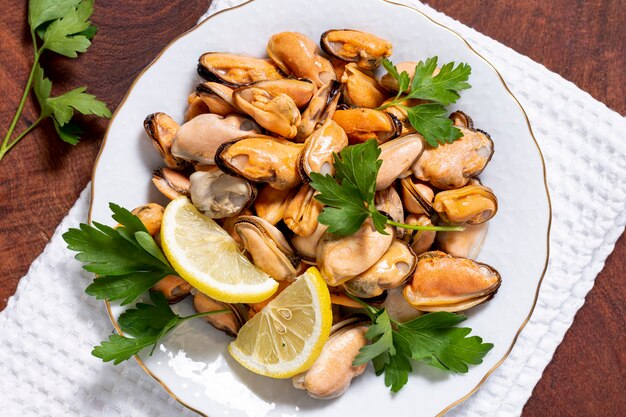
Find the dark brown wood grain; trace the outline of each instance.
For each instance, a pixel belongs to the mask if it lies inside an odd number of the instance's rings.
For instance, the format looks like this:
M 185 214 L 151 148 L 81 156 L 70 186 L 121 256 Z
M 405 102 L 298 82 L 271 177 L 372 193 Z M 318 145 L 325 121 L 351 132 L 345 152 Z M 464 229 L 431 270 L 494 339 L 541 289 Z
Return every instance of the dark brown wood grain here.
M 428 0 L 430 5 L 541 63 L 551 70 L 560 74 L 622 114 L 626 114 L 626 97 L 624 90 L 626 1 L 598 0 L 513 1 L 455 0 Z M 91 170 L 107 124 L 104 120 L 85 118 L 82 125 L 88 130 L 83 141 L 74 148 L 58 140 L 51 125 L 46 121 L 13 150 L 0 164 L 0 310 L 4 307 L 31 263 L 48 242 L 56 227 L 90 179 Z M 524 409 L 523 416 L 626 416 L 626 402 L 622 386 L 625 379 L 624 324 L 626 238 L 622 236 L 579 313 Z M 42 62 L 58 93 L 83 85 L 115 109 L 136 76 L 172 38 L 191 27 L 208 6 L 209 2 L 177 0 L 161 1 L 139 0 L 135 1 L 109 0 L 97 2 L 93 20 L 100 29 L 89 52 L 76 60 L 47 56 Z M 0 133 L 4 133 L 16 107 L 30 68 L 32 52 L 26 21 L 26 2 L 0 1 L 3 11 L 0 17 L 0 74 L 2 98 L 0 102 Z M 18 126 L 19 131 L 37 118 L 37 109 L 31 97 Z

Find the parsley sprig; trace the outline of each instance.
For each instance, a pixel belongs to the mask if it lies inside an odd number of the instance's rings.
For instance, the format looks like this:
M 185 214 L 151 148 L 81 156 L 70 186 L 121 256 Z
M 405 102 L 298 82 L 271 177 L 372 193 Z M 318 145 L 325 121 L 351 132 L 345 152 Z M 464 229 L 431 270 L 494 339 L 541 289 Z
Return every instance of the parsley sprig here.
M 0 146 L 0 161 L 21 140 L 44 120 L 48 117 L 52 118 L 55 129 L 62 140 L 71 144 L 78 144 L 82 130 L 75 124 L 70 121 L 76 111 L 86 115 L 95 115 L 108 118 L 111 114 L 105 103 L 98 100 L 92 95 L 86 93 L 86 87 L 77 88 L 59 96 L 51 97 L 52 83 L 45 76 L 39 61 L 44 51 L 51 51 L 67 57 L 74 58 L 87 50 L 97 30 L 89 20 L 93 12 L 93 0 L 29 0 L 28 20 L 33 43 L 34 61 L 22 97 L 15 114 Z M 15 138 L 11 139 L 31 89 L 34 90 L 40 109 L 40 115 L 34 122 Z
M 358 298 L 351 297 L 361 304 L 372 322 L 365 336 L 372 343 L 361 348 L 353 363 L 354 367 L 372 361 L 377 376 L 384 374 L 384 384 L 394 392 L 398 392 L 408 381 L 408 376 L 412 369 L 411 360 L 420 361 L 443 370 L 458 373 L 468 373 L 468 365 L 480 364 L 485 355 L 493 348 L 493 344 L 484 342 L 479 336 L 468 336 L 472 329 L 455 326 L 467 319 L 464 315 L 445 312 L 428 313 L 405 323 L 398 322 L 390 317 L 385 309 L 376 309 Z
M 93 221 L 93 226 L 81 223 L 79 228 L 72 228 L 62 235 L 70 250 L 77 251 L 76 259 L 84 263 L 83 268 L 98 275 L 85 291 L 98 299 L 121 300 L 122 305 L 131 303 L 147 291 L 159 280 L 170 274 L 177 274 L 164 255 L 139 218 L 126 209 L 113 203 L 109 203 L 113 219 L 119 223 L 118 227 L 114 228 Z M 228 309 L 199 313 L 184 317 L 175 314 L 170 308 L 164 295 L 157 292 L 150 292 L 150 298 L 153 304 L 137 303 L 133 309 L 126 310 L 117 320 L 122 332 L 133 337 L 127 337 L 115 334 L 94 348 L 92 354 L 106 362 L 112 360 L 117 364 L 128 359 L 145 348 L 152 346 L 151 355 L 159 340 L 176 327 L 187 320 L 212 314 L 232 312 Z
M 116 365 L 130 358 L 145 348 L 152 347 L 150 354 L 151 356 L 159 341 L 180 324 L 188 320 L 213 314 L 226 313 L 232 312 L 227 309 L 204 312 L 182 317 L 174 313 L 168 304 L 164 295 L 158 292 L 150 292 L 150 298 L 153 304 L 137 303 L 134 309 L 129 309 L 120 315 L 118 323 L 122 332 L 133 337 L 127 337 L 114 334 L 93 349 L 92 355 L 101 359 L 105 362 L 112 361 Z
M 78 229 L 72 228 L 62 235 L 70 250 L 77 251 L 76 259 L 84 263 L 83 269 L 99 275 L 85 291 L 98 299 L 121 300 L 122 305 L 128 304 L 147 291 L 158 281 L 168 275 L 177 275 L 141 221 L 128 210 L 110 202 L 109 206 L 113 213 L 112 218 L 120 224 L 116 229 L 94 221 L 92 226 L 82 223 Z
M 382 163 L 378 158 L 381 152 L 375 140 L 370 140 L 361 144 L 347 146 L 338 154 L 334 153 L 334 163 L 335 173 L 334 177 L 327 174 L 311 173 L 311 186 L 319 192 L 315 198 L 326 205 L 318 218 L 319 223 L 329 226 L 327 231 L 339 236 L 347 236 L 355 233 L 370 216 L 374 226 L 381 234 L 386 234 L 385 228 L 387 224 L 398 227 L 415 230 L 448 231 L 462 231 L 463 227 L 441 226 L 426 226 L 410 225 L 393 221 L 377 210 L 374 203 L 376 178 Z
M 471 68 L 468 64 L 460 63 L 455 67 L 453 62 L 444 64 L 437 75 L 432 76 L 437 67 L 438 57 L 435 56 L 419 62 L 416 66 L 412 80 L 406 71 L 399 72 L 390 60 L 383 59 L 382 64 L 387 71 L 398 83 L 398 92 L 394 100 L 378 108 L 380 110 L 393 106 L 400 107 L 406 111 L 410 123 L 425 139 L 430 146 L 437 147 L 439 143 L 451 143 L 462 136 L 460 130 L 453 125 L 444 106 L 454 103 L 460 98 L 459 91 L 468 89 L 472 86 L 467 82 L 471 72 Z M 403 103 L 410 99 L 420 99 L 433 102 L 410 107 Z

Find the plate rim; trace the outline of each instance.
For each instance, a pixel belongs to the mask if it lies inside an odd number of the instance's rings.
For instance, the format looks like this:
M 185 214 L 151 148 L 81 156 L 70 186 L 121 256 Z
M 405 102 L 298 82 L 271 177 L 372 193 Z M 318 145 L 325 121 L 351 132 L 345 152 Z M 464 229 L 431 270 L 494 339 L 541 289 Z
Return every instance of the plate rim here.
M 506 91 L 513 99 L 523 114 L 530 135 L 537 149 L 541 162 L 544 186 L 548 205 L 548 220 L 546 234 L 546 257 L 543 269 L 536 288 L 533 302 L 528 314 L 515 334 L 510 345 L 503 355 L 485 374 L 476 385 L 466 394 L 453 402 L 433 417 L 441 417 L 454 407 L 462 403 L 472 396 L 485 382 L 489 377 L 508 357 L 532 315 L 536 306 L 540 290 L 548 267 L 550 252 L 550 237 L 552 221 L 552 204 L 548 186 L 545 159 L 535 136 L 527 113 L 517 98 L 509 88 L 501 74 L 493 64 L 482 55 L 462 36 L 458 32 L 439 22 L 413 6 L 390 0 L 376 0 L 381 2 L 405 8 L 412 12 L 418 13 L 432 23 L 444 29 L 462 41 L 469 50 L 489 66 L 495 72 Z M 209 16 L 199 23 L 172 39 L 157 55 L 153 60 L 142 69 L 134 79 L 110 119 L 103 137 L 103 140 L 95 160 L 91 176 L 91 193 L 87 221 L 91 225 L 93 204 L 95 192 L 95 176 L 100 160 L 108 139 L 111 127 L 115 119 L 139 81 L 148 69 L 154 65 L 174 43 L 207 23 L 215 16 L 241 8 L 258 0 L 247 0 L 240 4 L 223 9 Z M 138 355 L 133 355 L 139 366 L 163 388 L 172 398 L 185 407 L 203 417 L 209 417 L 207 414 L 189 405 L 180 398 L 158 377 L 146 366 Z M 104 300 L 109 319 L 118 333 L 123 336 L 123 333 L 112 312 L 109 300 Z

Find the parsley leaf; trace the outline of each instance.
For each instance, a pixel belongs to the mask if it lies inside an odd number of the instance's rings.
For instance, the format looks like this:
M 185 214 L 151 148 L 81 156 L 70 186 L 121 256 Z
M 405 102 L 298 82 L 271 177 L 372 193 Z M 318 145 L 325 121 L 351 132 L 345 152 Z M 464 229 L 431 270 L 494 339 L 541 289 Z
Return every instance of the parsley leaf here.
M 481 363 L 485 355 L 493 348 L 493 344 L 485 343 L 477 336 L 468 337 L 471 328 L 454 327 L 466 319 L 464 315 L 445 312 L 429 313 L 405 323 L 399 323 L 389 317 L 385 309 L 378 310 L 355 297 L 351 297 L 363 304 L 373 323 L 368 330 L 365 337 L 373 342 L 361 348 L 352 365 L 357 366 L 372 361 L 377 375 L 385 374 L 384 383 L 394 392 L 398 392 L 408 381 L 408 375 L 412 371 L 411 360 L 420 361 L 443 370 L 459 373 L 468 373 L 468 365 L 476 365 Z
M 320 223 L 328 226 L 328 232 L 340 236 L 348 236 L 356 233 L 365 221 L 371 217 L 373 225 L 379 233 L 386 234 L 386 224 L 416 230 L 455 231 L 463 230 L 463 228 L 448 226 L 416 226 L 399 223 L 390 220 L 376 209 L 374 201 L 377 175 L 382 163 L 378 158 L 381 152 L 375 139 L 360 144 L 348 146 L 341 150 L 339 154 L 334 154 L 334 165 L 335 173 L 334 177 L 317 173 L 311 173 L 311 186 L 319 193 L 314 197 L 326 206 L 317 218 Z
M 393 106 L 398 106 L 406 110 L 409 122 L 425 139 L 430 146 L 436 147 L 440 144 L 451 143 L 463 136 L 460 131 L 447 117 L 447 111 L 444 106 L 454 103 L 460 98 L 459 91 L 468 89 L 472 86 L 467 82 L 471 73 L 471 68 L 468 64 L 460 63 L 455 67 L 454 62 L 444 64 L 436 75 L 432 75 L 437 68 L 439 58 L 435 56 L 419 62 L 411 79 L 406 71 L 400 73 L 391 61 L 384 59 L 382 63 L 387 72 L 398 82 L 399 89 L 396 98 L 390 102 L 378 108 L 380 110 Z M 411 107 L 402 104 L 410 99 L 418 99 L 431 101 L 432 103 L 421 104 Z
M 129 334 L 133 338 L 114 334 L 93 349 L 92 355 L 101 359 L 105 362 L 114 361 L 116 365 L 128 359 L 142 350 L 151 346 L 150 356 L 161 339 L 180 324 L 189 319 L 215 314 L 230 312 L 229 309 L 204 312 L 185 317 L 181 317 L 172 311 L 163 294 L 156 292 L 152 292 L 149 297 L 154 304 L 138 303 L 134 309 L 129 309 L 120 315 L 118 323 L 122 332 Z
M 93 12 L 93 0 L 84 0 L 78 4 L 76 8 L 72 7 L 67 10 L 63 17 L 54 21 L 48 26 L 43 35 L 43 43 L 42 48 L 50 50 L 71 58 L 77 57 L 77 52 L 85 52 L 91 44 L 90 40 L 84 35 L 78 33 L 88 30 L 92 24 L 88 20 Z
M 405 99 L 416 98 L 434 101 L 446 105 L 454 103 L 461 97 L 457 92 L 468 89 L 472 87 L 467 81 L 471 72 L 471 67 L 465 63 L 461 63 L 454 68 L 454 61 L 443 65 L 437 75 L 432 75 L 437 67 L 438 57 L 427 58 L 425 62 L 420 61 L 416 66 L 409 93 Z
M 28 20 L 32 30 L 36 30 L 43 23 L 61 18 L 76 7 L 80 2 L 82 0 L 29 0 L 29 13 Z
M 82 87 L 75 89 L 60 96 L 54 97 L 50 97 L 52 85 L 51 81 L 45 77 L 42 67 L 37 63 L 34 70 L 33 88 L 41 110 L 40 119 L 48 117 L 52 117 L 55 128 L 61 139 L 71 144 L 76 144 L 80 139 L 79 135 L 83 133 L 77 125 L 70 123 L 70 119 L 74 116 L 75 110 L 83 114 L 87 115 L 91 114 L 107 118 L 111 116 L 106 104 L 96 99 L 95 96 L 85 93 L 86 88 Z
M 85 263 L 84 269 L 99 275 L 92 284 L 87 287 L 86 292 L 99 299 L 122 300 L 122 304 L 128 304 L 147 291 L 159 280 L 168 275 L 176 273 L 143 225 L 140 220 L 129 211 L 111 202 L 110 207 L 113 213 L 113 218 L 120 223 L 120 227 L 115 229 L 97 222 L 93 222 L 93 226 L 81 224 L 78 229 L 72 228 L 62 235 L 70 250 L 77 251 L 76 259 Z
M 442 105 L 433 103 L 423 104 L 410 108 L 401 106 L 406 109 L 409 121 L 414 128 L 423 134 L 425 141 L 431 146 L 437 147 L 439 143 L 451 143 L 455 140 L 463 136 L 460 130 L 454 127 L 452 120 L 447 117 L 447 111 Z
M 0 160 L 31 131 L 47 118 L 51 117 L 56 132 L 62 140 L 73 145 L 79 142 L 82 130 L 70 121 L 75 111 L 88 115 L 95 115 L 108 118 L 112 115 L 105 104 L 86 92 L 86 87 L 81 87 L 56 97 L 51 97 L 52 83 L 45 76 L 39 62 L 43 53 L 47 50 L 72 58 L 76 58 L 79 52 L 85 52 L 91 44 L 91 40 L 98 30 L 89 20 L 93 12 L 93 0 L 28 0 L 28 21 L 34 49 L 34 60 L 25 88 L 12 120 L 0 144 Z M 17 123 L 23 110 L 31 89 L 34 91 L 40 106 L 40 116 L 22 132 L 13 137 Z

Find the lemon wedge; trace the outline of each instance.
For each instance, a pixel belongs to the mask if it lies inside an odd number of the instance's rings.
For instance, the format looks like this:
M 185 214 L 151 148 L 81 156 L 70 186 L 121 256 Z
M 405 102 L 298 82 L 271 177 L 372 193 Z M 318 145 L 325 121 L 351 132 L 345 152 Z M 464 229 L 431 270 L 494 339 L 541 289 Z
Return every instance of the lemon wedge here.
M 317 269 L 312 267 L 291 284 L 240 329 L 236 340 L 227 347 L 232 357 L 245 367 L 255 373 L 275 378 L 289 378 L 310 368 L 321 352 L 323 347 L 329 336 L 332 322 L 332 314 L 329 291 L 325 282 Z
M 268 298 L 277 291 L 278 283 L 268 275 L 254 266 L 240 251 L 233 238 L 214 221 L 200 213 L 187 197 L 179 197 L 168 204 L 164 212 L 160 237 L 163 250 L 172 267 L 187 281 L 201 292 L 219 301 L 230 303 L 253 303 L 260 302 Z

